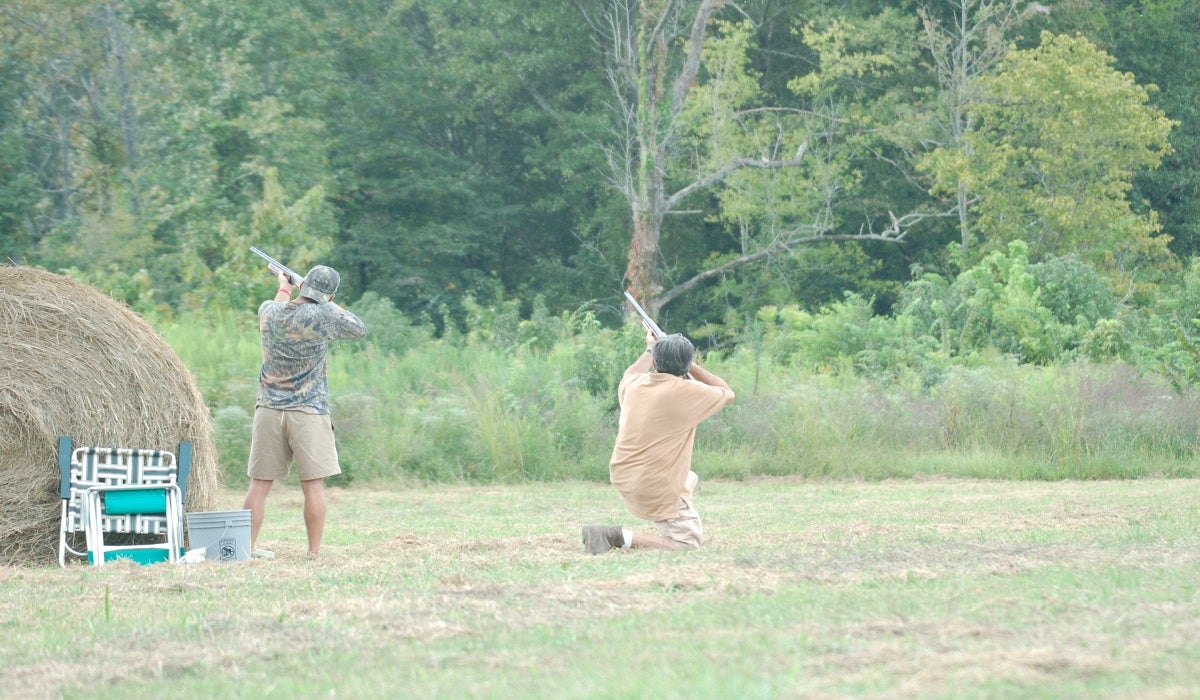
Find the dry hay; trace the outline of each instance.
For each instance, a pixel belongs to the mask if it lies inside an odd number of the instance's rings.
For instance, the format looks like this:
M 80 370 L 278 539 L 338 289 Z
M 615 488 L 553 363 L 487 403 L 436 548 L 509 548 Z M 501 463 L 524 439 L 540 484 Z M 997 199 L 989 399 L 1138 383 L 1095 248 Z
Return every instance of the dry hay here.
M 60 435 L 70 435 L 76 446 L 117 446 L 175 451 L 180 441 L 192 441 L 195 455 L 185 501 L 186 510 L 208 510 L 216 497 L 218 468 L 208 409 L 189 371 L 171 348 L 147 322 L 120 303 L 83 284 L 36 268 L 0 265 L 0 564 L 45 564 L 57 558 L 60 507 L 57 441 Z

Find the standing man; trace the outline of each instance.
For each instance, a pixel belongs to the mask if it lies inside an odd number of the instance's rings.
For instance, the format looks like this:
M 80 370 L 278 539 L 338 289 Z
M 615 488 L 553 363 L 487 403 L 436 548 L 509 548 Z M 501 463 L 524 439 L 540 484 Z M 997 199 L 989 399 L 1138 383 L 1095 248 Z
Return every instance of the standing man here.
M 696 549 L 702 544 L 702 523 L 693 501 L 699 476 L 690 468 L 696 427 L 736 398 L 726 382 L 694 363 L 694 344 L 678 333 L 657 339 L 647 332 L 647 349 L 625 372 L 618 386 L 620 413 L 617 438 L 610 462 L 610 479 L 620 493 L 630 514 L 655 523 L 658 534 L 636 533 L 625 527 L 584 526 L 582 536 L 587 553 L 600 554 L 613 548 Z
M 265 515 L 265 500 L 275 480 L 287 477 L 294 459 L 304 498 L 304 517 L 310 558 L 318 555 L 323 534 L 326 508 L 323 486 L 324 478 L 341 473 L 328 404 L 326 357 L 330 339 L 362 339 L 365 335 L 364 323 L 355 315 L 332 302 L 341 281 L 338 271 L 320 264 L 312 268 L 301 283 L 299 297 L 290 301 L 293 287 L 287 274 L 279 273 L 279 287 L 275 299 L 261 303 L 258 314 L 263 353 L 248 469 L 251 482 L 242 507 L 251 511 L 251 550 L 254 557 L 271 558 L 274 553 L 254 547 Z

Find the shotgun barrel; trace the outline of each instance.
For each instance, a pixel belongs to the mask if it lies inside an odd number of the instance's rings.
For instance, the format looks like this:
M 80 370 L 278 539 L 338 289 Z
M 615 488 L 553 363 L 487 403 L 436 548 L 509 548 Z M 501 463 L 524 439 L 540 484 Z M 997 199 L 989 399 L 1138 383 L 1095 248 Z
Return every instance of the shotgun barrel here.
M 270 270 L 277 274 L 286 274 L 291 284 L 298 287 L 304 282 L 304 278 L 280 262 L 276 260 L 259 249 L 251 245 L 250 250 L 257 255 L 266 261 Z

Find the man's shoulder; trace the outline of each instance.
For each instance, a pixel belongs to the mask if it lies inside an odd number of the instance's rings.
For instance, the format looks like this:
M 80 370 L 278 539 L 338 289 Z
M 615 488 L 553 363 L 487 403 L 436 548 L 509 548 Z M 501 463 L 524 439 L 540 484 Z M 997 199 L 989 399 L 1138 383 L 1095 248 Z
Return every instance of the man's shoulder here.
M 621 378 L 619 384 L 625 385 L 642 378 L 648 377 L 650 373 L 646 372 L 631 370 L 626 371 Z
M 663 379 L 656 380 L 663 384 L 664 390 L 677 393 L 683 396 L 698 397 L 711 397 L 715 399 L 720 396 L 723 400 L 726 395 L 731 399 L 733 395 L 732 390 L 724 386 L 712 385 L 689 378 L 672 375 L 657 375 Z
M 359 317 L 347 309 L 332 303 L 304 304 L 300 306 L 312 308 L 305 309 L 302 316 L 305 324 L 322 332 L 332 339 L 357 339 L 365 336 L 365 325 Z

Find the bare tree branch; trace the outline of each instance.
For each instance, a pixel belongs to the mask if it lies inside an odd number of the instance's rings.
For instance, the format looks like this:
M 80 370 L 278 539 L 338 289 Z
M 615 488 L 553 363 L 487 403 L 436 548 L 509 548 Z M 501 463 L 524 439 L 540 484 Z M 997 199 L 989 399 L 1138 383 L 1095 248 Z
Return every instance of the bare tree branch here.
M 778 256 L 803 246 L 831 242 L 858 241 L 874 241 L 901 244 L 911 227 L 927 219 L 953 216 L 957 216 L 957 207 L 944 212 L 914 212 L 897 217 L 889 211 L 890 225 L 879 231 L 872 231 L 869 225 L 856 234 L 832 234 L 827 224 L 815 224 L 783 232 L 767 245 L 744 254 L 719 265 L 702 271 L 659 295 L 654 301 L 658 309 L 709 280 L 720 277 L 738 268 Z
M 694 17 L 688 43 L 688 54 L 675 80 L 672 93 L 671 116 L 673 121 L 682 111 L 691 87 L 694 83 L 701 63 L 705 33 L 709 22 L 714 12 L 724 5 L 724 0 L 703 0 Z
M 722 181 L 732 173 L 745 168 L 768 169 L 778 169 L 797 166 L 802 162 L 804 154 L 807 149 L 807 141 L 800 146 L 795 157 L 787 160 L 773 160 L 737 159 L 682 188 L 667 198 L 665 202 L 668 210 L 673 209 L 682 200 L 691 194 Z

